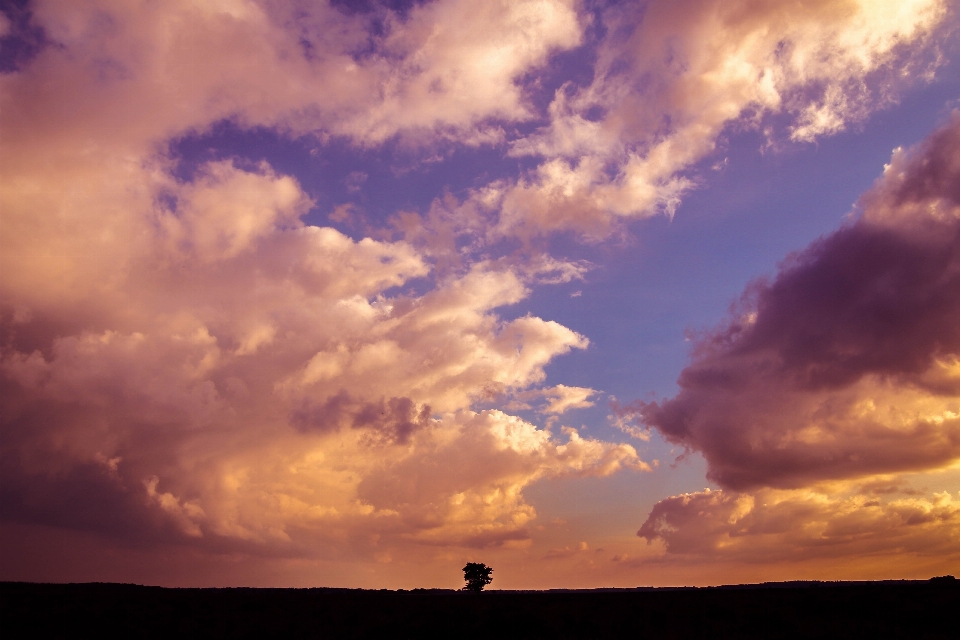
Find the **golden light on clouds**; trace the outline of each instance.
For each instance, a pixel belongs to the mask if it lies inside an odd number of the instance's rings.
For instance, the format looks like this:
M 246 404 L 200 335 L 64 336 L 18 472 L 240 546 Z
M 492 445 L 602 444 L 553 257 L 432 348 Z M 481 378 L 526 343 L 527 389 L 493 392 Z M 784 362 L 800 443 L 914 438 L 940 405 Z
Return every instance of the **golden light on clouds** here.
M 480 551 L 519 567 L 504 587 L 637 581 L 629 557 L 661 566 L 799 562 L 890 552 L 959 562 L 957 487 L 910 493 L 863 489 L 879 478 L 944 473 L 960 459 L 956 259 L 960 172 L 957 117 L 917 149 L 898 152 L 861 205 L 861 217 L 787 261 L 775 280 L 759 289 L 753 322 L 723 326 L 696 350 L 673 399 L 626 405 L 617 419 L 644 442 L 650 428 L 678 447 L 702 453 L 719 490 L 678 494 L 657 502 L 647 520 L 596 535 L 541 519 L 528 491 L 542 482 L 646 482 L 660 464 L 614 429 L 568 417 L 609 403 L 604 376 L 561 381 L 551 366 L 562 356 L 591 349 L 596 336 L 525 307 L 545 291 L 577 281 L 579 305 L 604 266 L 560 249 L 566 243 L 616 252 L 637 232 L 630 221 L 676 211 L 691 190 L 704 184 L 693 169 L 735 128 L 763 132 L 769 148 L 837 135 L 937 74 L 953 16 L 946 2 L 653 2 L 644 7 L 552 0 L 482 3 L 448 0 L 349 11 L 338 3 L 35 1 L 0 15 L 0 42 L 11 43 L 0 78 L 0 381 L 4 536 L 23 559 L 8 565 L 3 579 L 61 576 L 40 566 L 41 546 L 84 549 L 105 566 L 96 576 L 132 576 L 140 562 L 167 583 L 200 584 L 218 562 L 238 562 L 226 582 L 248 583 L 269 566 L 269 584 L 308 584 L 313 568 L 329 583 L 375 586 L 378 580 L 442 582 L 443 566 Z M 308 161 L 223 142 L 224 122 L 236 133 L 310 148 Z M 345 156 L 358 163 L 336 192 L 317 176 L 334 175 Z M 457 166 L 429 184 L 431 205 L 419 206 L 428 170 Z M 419 186 L 377 193 L 379 174 Z M 182 581 L 156 568 L 163 553 L 175 558 Z

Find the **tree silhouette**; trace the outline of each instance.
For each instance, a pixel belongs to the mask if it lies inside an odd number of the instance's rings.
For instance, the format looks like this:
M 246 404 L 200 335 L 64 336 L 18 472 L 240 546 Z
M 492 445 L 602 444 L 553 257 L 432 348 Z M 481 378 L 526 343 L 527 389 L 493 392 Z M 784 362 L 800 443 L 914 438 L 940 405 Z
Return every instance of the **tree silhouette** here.
M 466 583 L 462 590 L 477 592 L 478 593 L 483 590 L 486 585 L 493 581 L 490 575 L 494 570 L 482 563 L 469 562 L 463 567 L 464 577 Z

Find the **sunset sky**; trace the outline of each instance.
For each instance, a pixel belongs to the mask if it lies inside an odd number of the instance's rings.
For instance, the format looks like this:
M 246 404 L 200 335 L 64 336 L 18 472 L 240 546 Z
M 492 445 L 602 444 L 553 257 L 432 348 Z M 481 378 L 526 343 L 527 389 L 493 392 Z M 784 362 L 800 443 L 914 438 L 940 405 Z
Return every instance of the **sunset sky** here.
M 467 560 L 494 566 L 492 588 L 700 585 L 774 580 L 920 578 L 960 571 L 960 5 L 950 0 L 430 0 L 339 1 L 285 0 L 7 0 L 0 12 L 0 580 L 129 582 L 174 586 L 459 587 Z

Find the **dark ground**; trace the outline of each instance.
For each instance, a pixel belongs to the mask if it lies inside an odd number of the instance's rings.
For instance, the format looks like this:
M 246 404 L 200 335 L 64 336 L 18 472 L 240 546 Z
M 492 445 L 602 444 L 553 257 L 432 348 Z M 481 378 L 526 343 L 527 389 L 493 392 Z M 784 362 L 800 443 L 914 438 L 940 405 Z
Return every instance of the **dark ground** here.
M 944 579 L 863 583 L 775 583 L 740 587 L 571 591 L 489 591 L 478 594 L 443 590 L 385 591 L 330 589 L 176 589 L 104 583 L 67 584 L 0 583 L 0 631 L 5 639 L 100 637 L 160 638 L 200 637 L 207 638 L 407 638 L 677 638 L 960 638 L 960 580 Z

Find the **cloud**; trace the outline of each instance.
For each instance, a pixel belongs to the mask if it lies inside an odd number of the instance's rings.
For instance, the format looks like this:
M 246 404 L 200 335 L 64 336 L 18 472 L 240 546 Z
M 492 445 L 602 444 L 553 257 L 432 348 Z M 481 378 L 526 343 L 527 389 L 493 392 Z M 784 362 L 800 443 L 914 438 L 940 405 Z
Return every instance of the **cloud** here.
M 960 114 L 954 114 L 949 123 L 911 151 L 898 149 L 876 185 L 861 199 L 859 218 L 786 259 L 775 278 L 751 283 L 727 323 L 699 337 L 675 398 L 614 408 L 620 421 L 636 417 L 642 425 L 659 431 L 668 441 L 704 453 L 710 477 L 725 489 L 673 496 L 656 503 L 637 535 L 663 542 L 665 553 L 646 561 L 727 560 L 759 563 L 864 557 L 887 563 L 893 554 L 930 557 L 953 563 L 959 558 L 957 497 L 948 491 L 906 489 L 891 475 L 911 471 L 919 483 L 934 480 L 938 471 L 955 468 L 960 458 L 960 388 L 956 365 L 960 359 L 960 262 L 960 191 Z
M 589 550 L 589 546 L 585 541 L 581 541 L 574 549 L 568 546 L 561 548 L 555 548 L 548 550 L 546 554 L 543 557 L 544 560 L 553 560 L 572 557 Z
M 368 143 L 380 142 L 400 131 L 409 131 L 414 136 L 418 130 L 437 132 L 466 145 L 496 144 L 503 140 L 504 130 L 484 120 L 521 121 L 531 119 L 534 115 L 527 103 L 520 82 L 521 76 L 545 64 L 550 53 L 580 45 L 581 28 L 572 0 L 534 0 L 475 3 L 468 0 L 423 3 L 411 10 L 405 21 L 395 17 L 387 21 L 387 34 L 380 49 L 371 59 L 371 66 L 390 69 L 382 75 L 378 88 L 382 98 L 366 110 L 348 119 L 338 128 Z
M 160 221 L 168 241 L 177 249 L 205 262 L 228 259 L 250 250 L 254 244 L 282 225 L 299 226 L 299 218 L 310 209 L 312 202 L 305 197 L 295 180 L 287 176 L 277 177 L 267 165 L 262 165 L 259 173 L 240 171 L 229 162 L 218 162 L 205 165 L 192 183 L 175 187 L 160 195 L 174 198 L 174 210 L 161 213 Z
M 571 409 L 591 407 L 595 403 L 589 398 L 598 393 L 595 389 L 579 387 L 572 387 L 560 384 L 550 389 L 545 390 L 545 395 L 549 400 L 549 404 L 542 410 L 546 413 L 555 414 L 561 414 Z
M 764 489 L 748 493 L 709 490 L 669 497 L 657 503 L 637 534 L 651 542 L 662 539 L 668 555 L 656 557 L 653 561 L 704 560 L 756 563 L 812 561 L 833 558 L 856 558 L 888 556 L 892 553 L 937 559 L 943 565 L 960 561 L 960 496 L 942 492 L 923 497 L 898 496 L 881 499 L 869 495 L 801 489 L 797 490 Z
M 590 398 L 598 393 L 595 389 L 580 387 L 573 387 L 560 384 L 553 387 L 527 390 L 513 393 L 512 400 L 504 407 L 512 410 L 529 409 L 534 407 L 530 403 L 539 402 L 538 412 L 557 416 L 569 410 L 590 407 L 595 404 Z
M 251 544 L 262 553 L 306 553 L 317 540 L 348 551 L 372 534 L 387 539 L 470 545 L 527 539 L 521 524 L 535 515 L 520 493 L 532 480 L 567 474 L 607 474 L 625 465 L 641 466 L 632 447 L 582 439 L 572 431 L 565 442 L 507 415 L 463 413 L 474 401 L 542 381 L 544 366 L 556 355 L 587 345 L 586 339 L 559 324 L 530 316 L 501 321 L 492 310 L 522 300 L 529 292 L 519 275 L 496 264 L 478 263 L 460 277 L 449 276 L 422 296 L 383 292 L 427 273 L 427 266 L 408 244 L 349 239 L 333 229 L 303 225 L 295 216 L 307 205 L 295 182 L 262 167 L 253 174 L 221 162 L 202 171 L 194 183 L 173 186 L 177 207 L 168 207 L 171 184 L 162 180 L 152 199 L 111 201 L 107 194 L 85 213 L 87 224 L 62 237 L 53 223 L 28 247 L 53 242 L 99 247 L 94 261 L 78 250 L 62 268 L 76 279 L 70 296 L 61 296 L 62 284 L 35 273 L 31 254 L 14 251 L 3 253 L 16 278 L 4 278 L 4 296 L 21 304 L 4 311 L 5 344 L 0 361 L 4 396 L 3 470 L 6 519 L 93 528 L 101 533 L 140 540 L 183 539 L 217 551 Z M 112 517 L 100 521 L 85 511 L 88 500 L 64 503 L 60 497 L 69 487 L 87 487 L 88 497 L 112 506 Z M 389 476 L 422 487 L 399 502 L 373 479 Z M 129 219 L 105 236 L 97 217 L 121 209 Z M 446 471 L 419 482 L 417 473 L 441 465 Z M 70 260 L 82 261 L 83 270 L 70 268 Z
M 499 311 L 527 299 L 533 286 L 582 279 L 590 265 L 543 256 L 530 246 L 506 256 L 486 250 L 505 237 L 573 229 L 597 241 L 615 231 L 620 218 L 673 209 L 693 180 L 681 173 L 711 150 L 720 131 L 750 108 L 794 113 L 794 139 L 829 134 L 866 113 L 869 98 L 858 88 L 932 35 L 944 16 L 941 3 L 843 5 L 847 12 L 816 2 L 796 15 L 767 2 L 748 12 L 704 2 L 642 12 L 609 10 L 594 83 L 559 91 L 544 126 L 525 141 L 518 124 L 536 121 L 534 72 L 550 65 L 553 53 L 581 46 L 588 15 L 571 1 L 418 3 L 407 11 L 344 12 L 329 3 L 38 1 L 29 5 L 36 43 L 0 80 L 0 127 L 3 133 L 0 254 L 0 514 L 5 521 L 91 532 L 133 546 L 186 545 L 203 553 L 296 557 L 403 559 L 426 547 L 508 547 L 529 544 L 533 510 L 523 490 L 542 478 L 608 475 L 622 468 L 647 469 L 631 446 L 584 438 L 568 427 L 558 435 L 497 410 L 477 411 L 475 404 L 536 390 L 551 414 L 591 405 L 595 390 L 561 385 L 540 389 L 552 359 L 589 344 L 587 337 L 548 319 Z M 396 212 L 389 228 L 356 237 L 308 222 L 315 200 L 300 181 L 270 165 L 237 159 L 203 163 L 192 176 L 179 175 L 171 141 L 208 131 L 223 120 L 289 137 L 312 136 L 321 149 L 334 137 L 368 149 L 396 139 L 414 149 L 435 144 L 471 146 L 509 143 L 513 154 L 540 156 L 530 174 L 436 200 L 428 212 Z M 916 290 L 919 314 L 942 322 L 912 324 L 912 343 L 892 347 L 879 326 L 870 358 L 842 363 L 785 398 L 832 393 L 841 417 L 865 411 L 880 415 L 860 433 L 839 424 L 834 442 L 785 423 L 782 432 L 812 448 L 788 448 L 778 468 L 756 466 L 769 483 L 945 465 L 955 460 L 957 408 L 949 404 L 955 368 L 949 339 L 951 280 Z M 923 171 L 915 155 L 900 154 L 860 225 L 822 246 L 893 247 L 905 274 L 950 266 L 955 172 L 947 158 Z M 696 425 L 682 428 L 664 418 L 654 425 L 675 440 L 702 450 L 728 486 L 748 485 L 749 446 L 729 456 Z M 786 374 L 765 377 L 773 390 L 794 391 Z M 759 309 L 756 326 L 780 326 L 777 314 Z M 926 226 L 902 221 L 911 206 L 932 221 Z M 344 185 L 359 189 L 365 177 L 355 172 Z M 924 330 L 941 337 L 935 349 L 923 340 Z
M 33 154 L 41 155 L 47 145 L 92 143 L 143 147 L 230 118 L 245 126 L 268 126 L 299 134 L 348 136 L 363 145 L 376 145 L 401 133 L 418 140 L 448 139 L 467 144 L 497 144 L 504 135 L 495 123 L 529 119 L 532 115 L 519 82 L 522 75 L 544 64 L 553 51 L 574 47 L 580 43 L 580 23 L 570 0 L 532 0 L 478 4 L 461 0 L 450 0 L 416 5 L 403 16 L 387 10 L 345 13 L 325 2 L 304 4 L 233 0 L 200 6 L 190 2 L 130 3 L 90 0 L 63 7 L 61 3 L 39 0 L 31 5 L 33 23 L 45 33 L 47 44 L 16 73 L 3 75 L 4 113 L 9 144 L 28 142 Z M 73 106 L 68 114 L 52 106 L 66 102 Z
M 542 161 L 535 170 L 505 191 L 498 232 L 526 237 L 568 229 L 589 238 L 601 238 L 615 231 L 620 220 L 664 212 L 672 216 L 683 194 L 698 183 L 688 170 L 715 149 L 721 132 L 730 127 L 758 126 L 770 114 L 788 114 L 790 139 L 807 142 L 842 130 L 893 100 L 909 76 L 923 76 L 936 67 L 938 56 L 923 49 L 944 22 L 948 9 L 942 0 L 902 2 L 821 1 L 802 3 L 700 1 L 651 3 L 641 11 L 631 4 L 609 8 L 602 18 L 607 35 L 599 44 L 593 82 L 584 88 L 569 84 L 558 89 L 548 112 L 549 124 L 538 131 L 511 142 L 511 154 L 539 156 Z
M 522 501 L 521 488 L 538 478 L 565 476 L 604 476 L 624 467 L 644 468 L 632 447 L 584 439 L 573 429 L 565 429 L 566 443 L 558 442 L 546 433 L 519 419 L 496 411 L 477 413 L 463 413 L 445 420 L 440 429 L 458 429 L 461 437 L 445 439 L 416 449 L 407 458 L 364 478 L 357 495 L 382 509 L 397 511 L 406 526 L 416 527 L 415 539 L 426 544 L 463 544 L 467 546 L 488 546 L 529 538 L 524 526 L 536 515 L 534 509 Z
M 709 477 L 732 489 L 803 486 L 814 481 L 902 471 L 944 468 L 960 459 L 960 428 L 957 365 L 960 354 L 960 287 L 958 253 L 960 237 L 960 116 L 954 116 L 949 124 L 911 152 L 898 151 L 877 185 L 863 198 L 860 218 L 787 259 L 774 280 L 752 283 L 730 321 L 700 338 L 691 363 L 680 375 L 680 393 L 671 400 L 638 403 L 633 407 L 644 423 L 660 431 L 669 441 L 703 452 L 709 465 Z
M 526 544 L 525 523 L 536 516 L 521 491 L 537 478 L 609 474 L 624 466 L 643 467 L 632 447 L 581 438 L 573 430 L 561 438 L 500 412 L 473 413 L 473 403 L 541 383 L 552 358 L 587 345 L 588 339 L 555 322 L 528 315 L 504 321 L 496 310 L 527 298 L 532 284 L 580 278 L 586 266 L 545 258 L 531 262 L 469 259 L 450 269 L 436 269 L 429 244 L 359 237 L 303 222 L 315 203 L 296 179 L 266 164 L 227 160 L 202 164 L 191 177 L 177 177 L 168 142 L 229 117 L 244 126 L 269 126 L 281 134 L 352 135 L 358 143 L 373 144 L 401 131 L 465 132 L 486 117 L 528 118 L 515 78 L 558 48 L 578 42 L 577 18 L 568 3 L 511 3 L 500 8 L 450 2 L 414 7 L 405 19 L 387 13 L 384 34 L 370 36 L 370 14 L 349 15 L 316 3 L 296 22 L 283 6 L 232 1 L 215 5 L 88 2 L 63 6 L 39 2 L 31 8 L 49 43 L 15 72 L 0 76 L 5 153 L 0 158 L 4 234 L 0 235 L 0 397 L 0 471 L 4 520 L 91 531 L 132 545 L 187 544 L 203 551 L 292 556 L 376 557 L 392 544 L 399 559 L 415 544 L 467 546 Z M 489 102 L 462 95 L 464 86 L 488 93 Z M 425 91 L 437 93 L 429 113 L 422 110 Z M 494 40 L 474 29 L 481 21 Z
M 509 143 L 513 154 L 540 156 L 538 166 L 517 181 L 490 185 L 481 199 L 499 220 L 479 235 L 531 237 L 568 229 L 596 241 L 616 231 L 622 219 L 676 210 L 683 193 L 697 184 L 696 177 L 683 173 L 712 150 L 723 129 L 736 122 L 755 123 L 766 113 L 792 113 L 791 137 L 805 141 L 836 132 L 894 98 L 907 77 L 922 77 L 935 63 L 934 49 L 948 10 L 942 0 L 914 0 L 910 2 L 718 3 L 713 0 L 609 8 L 601 17 L 607 36 L 599 43 L 593 82 L 586 87 L 562 86 L 547 111 L 548 124 L 528 135 L 503 127 L 539 118 L 529 99 L 539 89 L 534 73 L 549 64 L 552 53 L 581 46 L 588 17 L 567 0 L 488 3 L 448 0 L 416 5 L 408 11 L 343 12 L 325 3 L 298 5 L 233 1 L 201 7 L 191 3 L 101 3 L 91 0 L 65 8 L 45 1 L 33 4 L 33 20 L 49 42 L 16 73 L 3 75 L 5 144 L 23 172 L 68 148 L 97 163 L 103 153 L 149 154 L 169 140 L 229 118 L 244 127 L 267 126 L 292 135 L 345 136 L 360 145 L 375 146 L 398 135 L 416 145 L 444 141 L 465 145 Z M 71 103 L 69 115 L 54 106 Z

